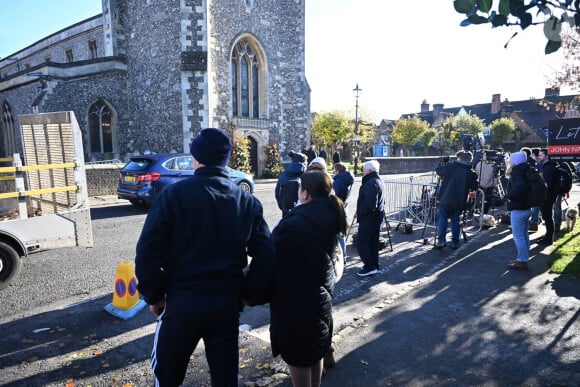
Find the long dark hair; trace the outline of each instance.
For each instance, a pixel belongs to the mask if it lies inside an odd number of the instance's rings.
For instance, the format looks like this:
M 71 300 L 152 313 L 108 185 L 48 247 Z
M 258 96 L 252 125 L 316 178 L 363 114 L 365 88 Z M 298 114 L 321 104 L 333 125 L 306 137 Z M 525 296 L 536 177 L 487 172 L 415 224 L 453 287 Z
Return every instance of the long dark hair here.
M 335 195 L 331 194 L 332 190 L 332 180 L 328 173 L 318 170 L 310 170 L 301 175 L 300 179 L 301 189 L 308 192 L 312 199 L 317 199 L 328 198 L 340 222 L 340 231 L 346 234 L 347 222 L 344 209 L 344 205 L 341 199 Z

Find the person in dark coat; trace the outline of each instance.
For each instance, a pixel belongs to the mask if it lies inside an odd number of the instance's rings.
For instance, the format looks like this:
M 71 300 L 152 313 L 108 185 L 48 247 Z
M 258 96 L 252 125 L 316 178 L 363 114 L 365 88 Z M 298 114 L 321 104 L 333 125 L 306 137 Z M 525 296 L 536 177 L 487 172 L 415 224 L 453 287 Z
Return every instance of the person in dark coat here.
M 510 212 L 510 222 L 512 230 L 513 239 L 517 250 L 517 259 L 510 261 L 507 268 L 517 270 L 527 270 L 528 268 L 530 243 L 528 230 L 529 226 L 529 218 L 531 214 L 531 210 L 526 199 L 529 188 L 527 182 L 527 175 L 531 167 L 526 152 L 522 151 L 513 153 L 510 157 L 511 172 L 507 188 L 506 197 L 508 201 L 507 208 Z
M 337 163 L 341 162 L 340 155 L 338 151 L 335 151 L 333 154 L 332 158 L 333 162 L 333 164 L 337 164 Z
M 457 159 L 444 165 L 438 166 L 435 172 L 443 179 L 437 195 L 438 207 L 437 241 L 434 247 L 439 248 L 446 246 L 447 219 L 451 218 L 451 232 L 452 236 L 451 247 L 455 250 L 459 245 L 459 239 L 461 228 L 459 222 L 459 218 L 461 213 L 465 208 L 466 203 L 469 191 L 477 190 L 477 175 L 471 168 L 472 154 L 468 151 L 459 151 L 456 155 Z
M 330 176 L 326 173 L 314 170 L 305 172 L 302 176 L 299 191 L 300 204 L 278 223 L 273 231 L 276 259 L 276 265 L 272 283 L 272 292 L 270 300 L 270 334 L 273 357 L 280 355 L 289 366 L 293 384 L 297 386 L 319 386 L 323 368 L 323 358 L 330 350 L 333 329 L 332 310 L 332 296 L 335 283 L 335 279 L 332 255 L 337 246 L 338 233 L 346 231 L 346 222 L 342 202 L 335 195 L 331 195 L 332 185 Z
M 323 148 L 322 148 L 319 153 L 319 157 L 321 157 L 325 162 L 328 161 L 328 155 L 325 149 Z
M 195 175 L 167 187 L 155 201 L 150 209 L 136 247 L 135 269 L 139 291 L 158 321 L 151 360 L 156 386 L 180 386 L 185 376 L 190 357 L 201 338 L 204 342 L 213 386 L 238 386 L 238 333 L 240 306 L 245 303 L 252 305 L 262 297 L 269 283 L 274 267 L 274 248 L 269 229 L 264 219 L 261 203 L 252 195 L 242 190 L 230 180 L 226 167 L 231 147 L 230 139 L 221 130 L 209 128 L 201 131 L 191 144 Z M 252 257 L 248 271 L 248 255 Z
M 314 145 L 311 145 L 309 149 L 306 152 L 307 160 L 307 164 L 310 164 L 318 155 L 317 153 Z
M 529 231 L 538 231 L 540 208 L 538 207 L 532 207 L 529 227 Z M 530 164 L 532 168 L 535 168 L 538 172 L 542 173 L 542 164 L 539 160 L 539 154 L 540 148 L 531 148 L 532 156 L 531 156 L 534 160 L 534 164 Z
M 548 189 L 546 199 L 540 208 L 541 214 L 545 224 L 546 230 L 546 234 L 538 240 L 538 244 L 549 245 L 553 244 L 555 229 L 553 213 L 553 206 L 558 196 L 557 187 L 558 189 L 557 172 L 556 173 L 557 163 L 548 159 L 548 150 L 544 148 L 539 151 L 539 159 L 542 163 L 542 177 L 543 177 Z
M 379 253 L 379 246 L 380 226 L 384 217 L 385 191 L 385 187 L 383 182 L 378 174 L 379 170 L 379 163 L 375 160 L 365 162 L 362 166 L 363 174 L 362 182 L 357 201 L 356 215 L 358 222 L 358 231 L 356 241 L 357 249 L 360 257 L 364 265 L 357 275 L 362 277 L 377 274 L 379 269 L 378 257 Z
M 354 182 L 354 178 L 353 173 L 349 172 L 345 164 L 339 162 L 339 163 L 334 164 L 333 189 L 336 196 L 340 198 L 343 201 L 345 209 L 348 204 L 348 199 L 350 195 L 350 191 Z M 343 234 L 341 234 L 339 240 L 340 245 L 342 249 L 343 255 L 345 262 L 347 257 L 345 240 Z
M 297 152 L 290 151 L 289 155 L 292 161 L 285 170 L 279 175 L 277 183 L 275 187 L 275 197 L 279 208 L 282 212 L 283 217 L 287 215 L 289 211 L 293 208 L 298 198 L 297 190 L 298 180 L 305 171 L 306 169 L 306 162 L 307 158 L 305 154 Z M 288 185 L 286 184 L 290 181 L 296 182 L 296 187 Z

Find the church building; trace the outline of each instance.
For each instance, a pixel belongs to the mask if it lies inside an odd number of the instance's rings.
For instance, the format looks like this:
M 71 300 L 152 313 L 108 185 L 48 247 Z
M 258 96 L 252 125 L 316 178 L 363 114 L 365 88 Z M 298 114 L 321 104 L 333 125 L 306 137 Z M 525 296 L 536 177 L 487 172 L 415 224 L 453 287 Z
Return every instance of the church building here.
M 270 140 L 278 144 L 281 154 L 308 146 L 310 136 L 310 91 L 305 75 L 305 0 L 102 0 L 102 13 L 56 32 L 0 60 L 0 159 L 20 150 L 18 115 L 73 110 L 83 132 L 86 161 L 118 160 L 127 161 L 130 156 L 150 152 L 188 152 L 191 139 L 203 128 L 214 127 L 225 130 L 230 136 L 241 135 L 249 139 L 253 172 L 260 176 L 265 162 L 264 148 Z

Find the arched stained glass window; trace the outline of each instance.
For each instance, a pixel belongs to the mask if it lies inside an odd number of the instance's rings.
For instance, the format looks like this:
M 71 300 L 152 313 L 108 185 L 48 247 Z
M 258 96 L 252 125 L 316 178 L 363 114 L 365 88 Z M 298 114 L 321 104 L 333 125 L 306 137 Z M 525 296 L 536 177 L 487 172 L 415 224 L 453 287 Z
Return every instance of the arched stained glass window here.
M 2 126 L 1 124 L 2 132 L 0 138 L 0 157 L 11 157 L 16 151 L 16 130 L 13 116 L 11 108 L 8 102 L 4 101 L 2 105 L 1 114 Z
M 103 100 L 98 100 L 89 108 L 89 145 L 91 153 L 102 153 L 113 152 L 112 120 L 112 112 L 108 105 Z
M 262 56 L 258 55 L 258 50 L 256 45 L 248 38 L 243 38 L 234 45 L 231 62 L 232 92 L 232 115 L 251 118 L 260 118 L 260 108 L 261 104 L 260 97 L 260 91 L 263 86 L 260 77 L 263 72 L 263 63 Z

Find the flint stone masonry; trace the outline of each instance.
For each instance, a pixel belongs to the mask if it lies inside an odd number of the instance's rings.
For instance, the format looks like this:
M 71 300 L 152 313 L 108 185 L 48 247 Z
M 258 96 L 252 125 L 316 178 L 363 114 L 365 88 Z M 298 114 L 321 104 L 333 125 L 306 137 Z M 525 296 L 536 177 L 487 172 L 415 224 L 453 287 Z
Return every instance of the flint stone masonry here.
M 89 196 L 112 195 L 116 195 L 116 189 L 120 171 L 124 164 L 97 164 L 93 165 L 86 165 L 86 173 L 88 194 Z
M 102 13 L 57 32 L 11 55 L 18 61 L 0 59 L 0 107 L 7 102 L 16 122 L 18 115 L 56 111 L 74 111 L 84 136 L 85 158 L 128 160 L 129 156 L 149 152 L 187 152 L 191 140 L 203 127 L 219 127 L 232 136 L 235 132 L 251 139 L 255 172 L 260 175 L 265 163 L 264 147 L 272 140 L 278 143 L 282 154 L 309 145 L 310 131 L 310 92 L 304 73 L 304 34 L 305 0 L 253 1 L 235 0 L 102 0 Z M 232 55 L 234 46 L 241 38 L 250 41 L 259 59 L 259 81 L 258 94 L 259 117 L 233 117 L 232 94 Z M 88 116 L 90 106 L 98 101 L 103 101 L 111 111 L 111 126 L 101 130 L 112 131 L 112 153 L 90 155 Z M 96 41 L 97 59 L 92 58 L 89 41 Z M 69 63 L 64 50 L 72 50 L 73 62 Z M 30 72 L 41 74 L 36 78 L 26 76 Z M 0 156 L 7 147 L 0 142 Z M 0 134 L 6 129 L 0 119 Z M 19 138 L 19 132 L 6 138 Z

